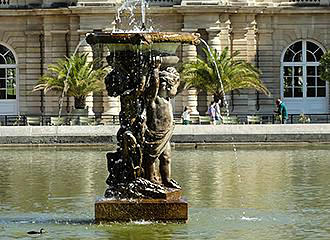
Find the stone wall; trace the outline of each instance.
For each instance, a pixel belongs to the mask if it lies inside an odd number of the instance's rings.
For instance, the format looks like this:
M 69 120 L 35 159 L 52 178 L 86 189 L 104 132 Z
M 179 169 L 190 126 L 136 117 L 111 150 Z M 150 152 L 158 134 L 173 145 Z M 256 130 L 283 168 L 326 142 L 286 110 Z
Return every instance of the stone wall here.
M 268 124 L 258 125 L 240 125 L 192 125 L 188 126 L 180 125 L 176 125 L 171 141 L 174 144 L 191 144 L 190 146 L 195 148 L 199 145 L 210 144 L 224 144 L 233 143 L 254 144 L 273 144 L 277 143 L 282 144 L 295 143 L 293 144 L 310 143 L 330 143 L 330 124 L 298 124 L 276 125 Z M 4 145 L 17 144 L 21 145 L 42 144 L 64 144 L 68 145 L 73 144 L 117 144 L 116 136 L 119 126 L 32 126 L 6 127 L 4 126 L 0 128 L 0 145 Z
M 188 2 L 183 0 L 181 6 L 167 7 L 153 7 L 148 10 L 147 24 L 152 23 L 154 29 L 162 31 L 204 32 L 207 42 L 213 47 L 220 50 L 228 46 L 232 51 L 239 50 L 241 58 L 257 65 L 262 70 L 262 79 L 272 93 L 270 97 L 259 94 L 259 102 L 260 108 L 258 108 L 257 95 L 254 90 L 242 90 L 239 95 L 235 93 L 233 99 L 228 95 L 229 102 L 234 102 L 233 114 L 273 113 L 274 106 L 274 100 L 280 96 L 280 64 L 282 51 L 293 42 L 300 39 L 310 39 L 316 41 L 326 49 L 330 48 L 330 9 L 317 7 L 301 8 L 295 6 L 283 7 L 279 5 L 275 7 L 252 8 L 242 6 L 238 8 L 233 5 L 223 6 L 214 6 L 213 2 L 199 1 L 204 3 L 200 5 L 195 1 Z M 75 7 L 52 9 L 22 9 L 0 10 L 0 43 L 10 47 L 16 54 L 19 70 L 19 113 L 24 114 L 40 114 L 41 100 L 40 92 L 31 92 L 42 72 L 46 72 L 48 64 L 54 63 L 67 54 L 71 54 L 80 41 L 84 39 L 86 33 L 99 29 L 108 31 L 114 29 L 116 9 L 112 6 L 85 6 L 86 1 L 77 1 L 82 4 Z M 185 105 L 195 106 L 196 99 L 200 100 L 201 106 L 197 107 L 203 114 L 207 104 L 212 100 L 209 96 L 201 95 L 197 98 L 197 92 L 185 91 L 175 99 L 175 111 L 179 115 Z M 91 115 L 94 108 L 111 114 L 119 111 L 118 100 L 109 98 L 105 94 L 95 97 L 91 96 L 88 100 Z M 56 114 L 58 110 L 58 94 L 50 93 L 44 96 L 44 113 L 49 114 Z M 186 59 L 195 57 L 196 49 L 187 46 L 180 49 L 179 55 Z M 78 51 L 91 52 L 91 48 L 83 42 Z M 65 99 L 64 105 L 70 110 L 73 104 L 73 99 Z M 49 3 L 52 1 L 43 1 Z
M 55 63 L 58 59 L 63 58 L 69 51 L 69 54 L 73 52 L 75 47 L 79 41 L 79 37 L 77 32 L 78 26 L 78 18 L 74 16 L 69 16 L 64 10 L 55 14 L 47 15 L 41 14 L 34 16 L 37 11 L 25 12 L 25 16 L 18 16 L 19 12 L 10 16 L 0 16 L 1 23 L 0 30 L 0 43 L 10 47 L 15 52 L 17 60 L 19 73 L 18 86 L 19 113 L 24 114 L 39 114 L 41 105 L 40 96 L 40 92 L 32 92 L 33 88 L 36 84 L 42 73 L 47 71 L 48 64 Z M 53 113 L 58 110 L 58 94 L 52 93 L 48 93 L 44 98 L 45 113 Z

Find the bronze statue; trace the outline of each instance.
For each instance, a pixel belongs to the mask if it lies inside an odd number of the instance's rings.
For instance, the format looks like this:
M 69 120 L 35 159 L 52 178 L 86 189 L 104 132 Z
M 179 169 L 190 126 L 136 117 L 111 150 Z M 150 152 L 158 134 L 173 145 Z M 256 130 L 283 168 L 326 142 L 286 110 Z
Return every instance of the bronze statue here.
M 107 60 L 112 69 L 105 80 L 106 88 L 109 96 L 119 96 L 121 104 L 120 121 L 120 128 L 117 134 L 117 143 L 118 147 L 116 151 L 107 153 L 107 159 L 109 175 L 106 181 L 108 185 L 104 195 L 105 199 L 101 199 L 95 203 L 95 220 L 100 221 L 125 221 L 140 220 L 165 221 L 188 221 L 188 204 L 181 196 L 180 186 L 171 177 L 171 155 L 170 140 L 174 129 L 172 109 L 170 98 L 176 95 L 180 81 L 179 75 L 173 66 L 180 60 L 176 55 L 176 51 L 179 44 L 199 44 L 199 34 L 181 33 L 142 32 L 138 33 L 109 33 L 97 31 L 86 36 L 86 40 L 90 45 L 101 44 L 108 44 L 109 55 Z M 160 183 L 156 174 L 155 163 L 159 159 Z
M 125 65 L 122 60 L 128 56 L 124 53 L 120 54 L 117 53 L 117 57 L 121 57 L 119 69 L 112 59 L 108 57 L 108 62 L 113 64 L 113 69 L 106 78 L 107 91 L 110 96 L 120 96 L 121 105 L 120 120 L 120 128 L 117 134 L 118 146 L 117 152 L 111 152 L 107 154 L 109 175 L 107 182 L 110 186 L 108 190 L 109 195 L 118 193 L 116 185 L 134 182 L 141 185 L 143 181 L 134 181 L 142 177 L 150 181 L 150 185 L 159 183 L 156 176 L 155 165 L 155 161 L 159 159 L 159 171 L 161 179 L 161 183 L 164 187 L 175 188 L 181 188 L 178 184 L 170 178 L 171 166 L 171 154 L 170 139 L 172 135 L 174 126 L 172 108 L 170 98 L 175 96 L 180 82 L 179 74 L 174 67 L 167 67 L 161 71 L 161 57 L 147 54 L 139 56 L 145 59 L 149 59 L 149 61 L 142 61 L 143 65 L 141 68 L 141 61 L 137 62 L 127 61 Z M 138 74 L 129 74 L 133 72 Z M 152 195 L 156 194 L 152 191 Z
M 154 69 L 153 74 L 150 79 L 149 87 L 146 90 L 146 126 L 143 157 L 143 163 L 145 174 L 145 178 L 153 182 L 157 183 L 155 171 L 155 161 L 159 159 L 159 171 L 161 179 L 161 182 L 164 186 L 172 188 L 180 188 L 176 182 L 170 178 L 171 168 L 171 151 L 170 140 L 174 130 L 172 107 L 170 100 L 170 98 L 175 96 L 180 82 L 179 74 L 174 67 L 168 67 L 164 70 L 160 72 L 160 63 L 157 63 Z
M 118 148 L 116 152 L 107 153 L 109 176 L 106 182 L 110 185 L 124 182 L 128 182 L 142 176 L 143 175 L 142 162 L 142 150 L 144 138 L 143 138 L 145 122 L 144 116 L 145 100 L 144 94 L 145 84 L 150 67 L 145 67 L 143 71 L 139 71 L 141 64 L 145 65 L 149 63 L 147 56 L 141 59 L 137 53 L 128 51 L 124 51 L 110 54 L 107 58 L 108 63 L 112 66 L 112 70 L 107 76 L 105 80 L 106 87 L 109 96 L 115 97 L 120 96 L 121 110 L 119 114 L 120 128 L 117 133 Z M 140 61 L 135 60 L 138 58 Z
M 170 140 L 174 129 L 172 109 L 170 98 L 175 96 L 180 83 L 179 75 L 173 66 L 179 61 L 175 49 L 180 44 L 199 44 L 199 35 L 187 33 L 110 33 L 96 32 L 88 35 L 86 39 L 89 44 L 108 44 L 109 55 L 106 59 L 112 70 L 105 79 L 106 90 L 109 96 L 120 97 L 121 109 L 119 116 L 120 120 L 120 128 L 117 134 L 117 143 L 118 147 L 116 151 L 107 153 L 107 158 L 109 175 L 106 182 L 109 186 L 104 197 L 124 198 L 156 198 L 160 196 L 170 188 L 181 188 L 171 177 L 171 153 Z M 155 163 L 159 159 L 160 182 L 156 173 Z M 162 43 L 169 48 L 163 48 Z

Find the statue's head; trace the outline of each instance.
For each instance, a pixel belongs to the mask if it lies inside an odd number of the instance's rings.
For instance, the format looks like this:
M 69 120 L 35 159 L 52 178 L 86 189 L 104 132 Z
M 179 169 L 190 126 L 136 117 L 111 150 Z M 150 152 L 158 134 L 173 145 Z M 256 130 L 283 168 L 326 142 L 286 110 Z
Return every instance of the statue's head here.
M 177 90 L 179 86 L 180 82 L 180 76 L 176 69 L 173 67 L 168 67 L 164 70 L 159 72 L 161 73 L 159 74 L 160 78 L 160 91 L 163 91 L 168 97 L 172 97 L 176 95 L 177 94 Z

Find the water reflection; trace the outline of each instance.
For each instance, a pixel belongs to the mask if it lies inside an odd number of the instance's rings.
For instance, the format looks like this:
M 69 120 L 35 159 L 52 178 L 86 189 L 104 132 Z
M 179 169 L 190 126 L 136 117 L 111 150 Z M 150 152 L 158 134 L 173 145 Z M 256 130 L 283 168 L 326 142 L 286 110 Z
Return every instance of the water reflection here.
M 317 146 L 306 145 L 292 147 L 256 146 L 252 148 L 237 146 L 238 160 L 232 150 L 222 147 L 193 150 L 177 149 L 173 151 L 173 176 L 183 187 L 190 206 L 189 215 L 190 219 L 188 224 L 156 224 L 147 222 L 124 224 L 115 224 L 104 226 L 93 224 L 95 199 L 103 194 L 106 186 L 104 182 L 107 176 L 105 154 L 109 149 L 61 149 L 55 148 L 1 149 L 0 164 L 0 239 L 27 237 L 25 232 L 43 227 L 49 232 L 44 236 L 50 239 L 179 239 L 330 239 L 330 196 L 328 170 L 330 166 L 329 155 L 329 145 Z
M 330 166 L 327 156 L 330 151 L 326 149 L 310 150 L 306 149 L 292 150 L 274 149 L 270 151 L 269 149 L 265 150 L 261 149 L 257 150 L 238 149 L 238 159 L 237 161 L 231 151 L 208 150 L 197 150 L 189 153 L 189 160 L 186 160 L 187 156 L 187 151 L 176 151 L 174 158 L 177 163 L 174 171 L 183 172 L 183 175 L 177 174 L 180 178 L 179 182 L 185 182 L 185 187 L 186 195 L 192 200 L 192 204 L 208 207 L 235 208 L 250 208 L 273 209 L 274 207 L 280 209 L 288 209 L 288 205 L 293 204 L 298 204 L 302 199 L 306 206 L 313 206 L 322 195 L 329 196 L 329 188 L 327 187 L 330 182 L 326 169 Z M 329 207 L 328 203 L 324 201 L 325 208 Z M 310 195 L 314 203 L 308 201 Z M 304 206 L 300 204 L 299 208 Z
M 86 150 L 74 150 L 74 151 L 51 149 L 42 149 L 35 151 L 19 149 L 14 151 L 10 150 L 2 150 L 0 178 L 0 190 L 5 201 L 11 202 L 15 210 L 20 211 L 44 211 L 49 212 L 64 211 L 58 203 L 66 203 L 65 213 L 69 210 L 75 211 L 76 206 L 72 202 L 79 204 L 84 201 L 85 195 L 95 194 L 98 189 L 97 194 L 101 194 L 106 184 L 102 184 L 106 170 L 104 167 L 105 162 L 104 157 L 105 151 L 98 152 Z M 97 182 L 99 186 L 94 186 Z M 14 210 L 11 207 L 10 211 Z

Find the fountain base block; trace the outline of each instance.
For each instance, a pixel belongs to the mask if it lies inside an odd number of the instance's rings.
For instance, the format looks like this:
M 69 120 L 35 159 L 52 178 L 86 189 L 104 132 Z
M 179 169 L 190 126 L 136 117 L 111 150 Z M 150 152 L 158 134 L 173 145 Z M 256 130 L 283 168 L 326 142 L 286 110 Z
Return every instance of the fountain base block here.
M 174 222 L 185 223 L 188 219 L 188 203 L 181 198 L 176 200 L 154 199 L 135 199 L 125 200 L 103 199 L 95 202 L 95 219 L 96 223 L 113 222 L 147 221 L 170 222 Z

